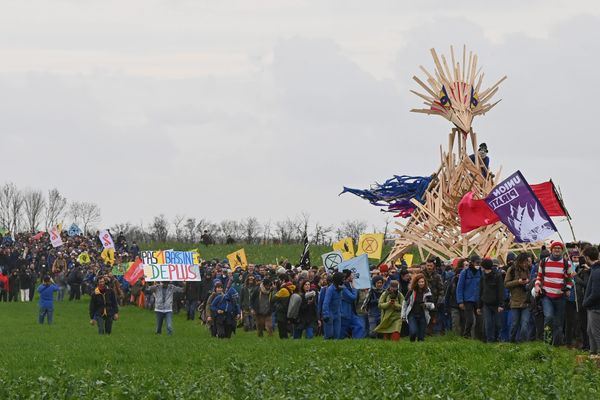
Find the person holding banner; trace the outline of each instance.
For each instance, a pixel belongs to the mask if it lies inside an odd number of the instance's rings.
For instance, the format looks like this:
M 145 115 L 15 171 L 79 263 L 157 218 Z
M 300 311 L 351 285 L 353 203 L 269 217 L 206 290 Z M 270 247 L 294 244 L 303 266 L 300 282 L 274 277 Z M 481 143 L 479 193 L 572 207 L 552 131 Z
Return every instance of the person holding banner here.
M 163 281 L 158 285 L 154 285 L 149 288 L 150 292 L 153 294 L 154 300 L 156 319 L 156 335 L 161 335 L 163 323 L 166 319 L 167 333 L 168 336 L 172 336 L 173 332 L 172 320 L 173 312 L 173 301 L 174 293 L 183 293 L 183 288 L 172 284 L 168 281 Z

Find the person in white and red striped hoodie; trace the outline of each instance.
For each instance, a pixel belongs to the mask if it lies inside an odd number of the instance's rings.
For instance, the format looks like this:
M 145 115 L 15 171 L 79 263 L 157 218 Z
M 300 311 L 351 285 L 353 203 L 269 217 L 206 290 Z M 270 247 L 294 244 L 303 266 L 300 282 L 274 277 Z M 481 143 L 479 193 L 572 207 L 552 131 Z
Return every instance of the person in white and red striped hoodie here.
M 569 296 L 573 285 L 569 270 L 569 263 L 563 258 L 564 247 L 563 243 L 556 241 L 551 243 L 550 249 L 551 253 L 549 257 L 540 261 L 540 265 L 535 283 L 534 292 L 536 296 L 542 296 L 542 302 L 544 317 L 544 338 L 546 342 L 551 342 L 555 346 L 561 345 L 563 341 L 563 332 L 565 308 L 566 300 Z

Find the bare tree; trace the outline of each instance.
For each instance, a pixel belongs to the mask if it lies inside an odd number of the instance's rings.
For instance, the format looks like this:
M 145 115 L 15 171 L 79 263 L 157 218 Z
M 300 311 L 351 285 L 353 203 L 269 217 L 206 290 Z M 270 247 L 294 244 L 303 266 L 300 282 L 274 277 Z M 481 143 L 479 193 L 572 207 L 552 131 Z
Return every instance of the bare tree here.
M 254 217 L 247 217 L 241 224 L 243 228 L 244 232 L 244 238 L 246 242 L 250 244 L 256 242 L 259 237 L 261 229 L 261 226 L 258 220 Z
M 162 242 L 166 242 L 168 234 L 168 222 L 163 213 L 159 216 L 156 216 L 151 226 L 152 234 L 155 241 Z
M 355 221 L 347 220 L 342 223 L 340 227 L 336 232 L 338 240 L 344 237 L 351 237 L 355 242 L 359 242 L 358 241 L 360 234 L 364 233 L 367 227 L 367 222 L 363 221 L 353 220 Z
M 69 206 L 68 209 L 68 215 L 72 218 L 72 222 L 78 225 L 80 225 L 83 209 L 83 203 L 76 201 L 72 201 Z
M 24 204 L 25 218 L 27 222 L 27 229 L 32 233 L 37 231 L 39 227 L 44 209 L 46 205 L 44 197 L 43 192 L 39 190 L 27 190 L 23 196 L 24 200 Z
M 383 230 L 384 238 L 384 243 L 387 238 L 388 238 L 389 232 L 389 225 L 391 224 L 392 220 L 392 218 L 388 216 L 387 216 L 384 221 L 384 232 Z
M 262 240 L 264 244 L 268 243 L 271 239 L 271 220 L 270 220 L 263 224 L 262 233 L 263 233 L 262 237 Z
M 292 243 L 296 238 L 296 234 L 299 229 L 297 223 L 289 218 L 285 219 L 287 220 L 281 221 L 277 221 L 275 225 L 275 233 L 280 243 L 285 244 Z
M 0 190 L 0 224 L 9 229 L 14 234 L 18 232 L 22 217 L 21 213 L 23 204 L 23 195 L 14 183 L 5 183 Z
M 66 208 L 67 203 L 67 199 L 63 196 L 62 196 L 56 188 L 49 190 L 48 197 L 48 201 L 46 209 L 46 230 L 50 227 L 55 226 L 63 216 Z
M 240 238 L 240 225 L 238 221 L 232 220 L 222 220 L 219 225 L 224 239 L 232 238 L 236 240 Z
M 333 226 L 324 226 L 317 222 L 315 225 L 314 234 L 314 243 L 317 245 L 323 245 L 330 244 L 331 240 L 330 241 L 329 235 L 333 230 Z
M 184 225 L 185 230 L 186 234 L 186 238 L 188 242 L 193 243 L 196 241 L 196 229 L 197 225 L 196 218 L 192 217 L 187 219 Z
M 81 214 L 81 221 L 83 225 L 83 230 L 86 235 L 90 229 L 101 221 L 101 210 L 96 204 L 88 202 L 80 202 Z M 114 231 L 117 232 L 122 232 L 120 231 Z
M 306 212 L 302 212 L 300 216 L 297 217 L 295 223 L 297 231 L 297 236 L 301 241 L 306 236 L 308 236 L 308 229 L 310 217 L 310 214 Z
M 185 219 L 185 216 L 181 215 L 176 215 L 173 220 L 173 224 L 175 231 L 176 242 L 181 242 L 183 239 L 184 233 L 184 229 L 183 223 Z

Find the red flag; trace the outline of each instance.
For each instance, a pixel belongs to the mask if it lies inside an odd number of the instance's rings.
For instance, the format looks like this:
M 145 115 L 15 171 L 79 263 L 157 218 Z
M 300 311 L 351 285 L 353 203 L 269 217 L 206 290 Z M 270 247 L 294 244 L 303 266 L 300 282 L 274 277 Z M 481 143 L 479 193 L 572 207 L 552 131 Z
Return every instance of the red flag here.
M 43 231 L 39 232 L 31 238 L 33 238 L 35 240 L 40 240 L 43 236 L 45 232 L 41 232 Z
M 555 188 L 552 181 L 548 181 L 540 184 L 530 185 L 535 194 L 538 198 L 542 204 L 549 216 L 568 216 L 568 214 L 562 203 L 556 193 Z
M 467 233 L 482 226 L 489 225 L 499 221 L 498 217 L 491 209 L 484 200 L 474 200 L 473 198 L 474 192 L 467 192 L 458 205 L 458 211 L 461 222 L 461 233 Z
M 484 200 L 473 200 L 473 192 L 467 192 L 458 205 L 458 211 L 461 221 L 461 233 L 467 233 L 480 227 L 492 224 L 499 221 L 498 217 L 491 209 Z M 567 212 L 557 195 L 552 181 L 548 181 L 540 184 L 530 185 L 530 186 L 549 216 L 568 216 Z
M 138 256 L 135 260 L 124 275 L 124 279 L 128 281 L 132 286 L 136 283 L 138 279 L 142 278 L 144 275 L 142 260 Z

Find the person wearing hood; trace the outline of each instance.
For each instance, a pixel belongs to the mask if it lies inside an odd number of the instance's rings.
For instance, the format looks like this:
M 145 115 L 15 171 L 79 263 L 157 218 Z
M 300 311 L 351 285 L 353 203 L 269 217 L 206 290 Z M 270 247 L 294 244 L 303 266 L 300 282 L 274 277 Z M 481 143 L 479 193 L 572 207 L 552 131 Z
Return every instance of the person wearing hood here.
M 273 312 L 272 303 L 272 297 L 273 293 L 272 288 L 272 281 L 268 278 L 264 278 L 261 282 L 257 290 L 251 293 L 250 302 L 250 311 L 256 321 L 257 336 L 262 337 L 265 330 L 270 338 L 273 334 L 273 331 L 271 321 L 271 316 Z
M 400 332 L 402 325 L 402 309 L 404 298 L 399 291 L 399 282 L 395 280 L 391 280 L 389 286 L 381 295 L 378 302 L 378 306 L 381 311 L 381 322 L 375 327 L 374 332 L 383 334 L 385 340 L 399 341 L 400 337 Z
M 487 258 L 482 261 L 483 274 L 480 281 L 480 291 L 477 312 L 478 315 L 483 315 L 485 336 L 486 342 L 490 343 L 498 341 L 502 324 L 502 317 L 504 297 L 504 278 L 502 272 L 495 268 L 491 259 Z
M 217 279 L 213 283 L 214 287 L 213 290 L 208 297 L 205 304 L 205 309 L 206 323 L 208 326 L 212 337 L 217 337 L 217 332 L 215 320 L 215 316 L 213 314 L 211 309 L 213 300 L 218 296 L 222 294 L 224 290 L 223 285 L 221 281 Z
M 542 298 L 542 303 L 544 318 L 544 339 L 547 343 L 551 343 L 555 346 L 560 346 L 563 341 L 563 331 L 565 307 L 566 299 L 570 296 L 573 284 L 570 277 L 569 266 L 563 256 L 564 246 L 561 242 L 553 241 L 550 247 L 550 255 L 548 258 L 541 260 L 532 295 Z
M 273 300 L 276 317 L 276 321 L 280 339 L 287 339 L 290 329 L 288 321 L 288 310 L 290 303 L 290 299 L 292 295 L 296 290 L 296 286 L 290 282 L 285 282 L 274 295 Z
M 480 339 L 482 338 L 482 322 L 481 317 L 475 315 L 476 307 L 479 301 L 481 270 L 481 257 L 477 255 L 473 255 L 470 260 L 469 267 L 461 271 L 459 277 L 456 290 L 456 297 L 458 306 L 464 313 L 464 318 L 465 322 L 463 334 L 464 338 L 474 337 Z
M 167 330 L 167 335 L 170 336 L 173 334 L 172 320 L 173 312 L 173 303 L 174 293 L 182 293 L 184 289 L 182 287 L 176 286 L 167 281 L 162 281 L 160 284 L 150 287 L 150 291 L 154 298 L 154 309 L 156 316 L 156 334 L 159 335 L 162 331 L 163 322 L 166 320 Z
M 383 287 L 384 285 L 384 278 L 379 275 L 372 278 L 372 287 L 369 291 L 362 307 L 368 313 L 369 331 L 369 336 L 372 338 L 376 338 L 382 336 L 374 331 L 381 321 L 381 311 L 378 305 L 379 304 L 379 300 L 384 291 Z
M 230 287 L 225 294 L 218 294 L 213 300 L 211 304 L 211 310 L 214 317 L 216 328 L 218 338 L 231 338 L 231 334 L 234 333 L 237 322 L 241 317 L 241 310 L 239 302 L 239 296 L 235 288 Z
M 353 286 L 353 273 L 349 270 L 345 270 L 342 272 L 344 275 L 344 284 L 342 288 L 341 305 L 341 326 L 340 339 L 349 337 L 354 338 L 365 338 L 365 329 L 362 325 L 361 321 L 356 312 L 356 302 L 358 295 L 358 291 Z
M 341 272 L 335 272 L 331 279 L 331 283 L 327 288 L 324 295 L 324 299 L 322 305 L 322 315 L 324 326 L 324 339 L 338 339 L 341 334 L 341 293 L 343 288 L 345 275 Z

